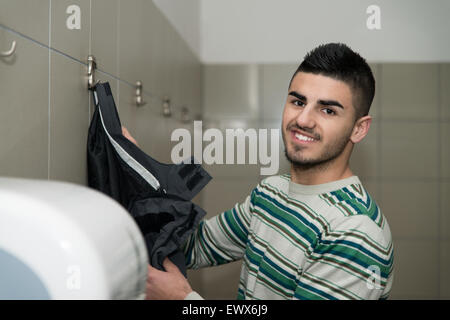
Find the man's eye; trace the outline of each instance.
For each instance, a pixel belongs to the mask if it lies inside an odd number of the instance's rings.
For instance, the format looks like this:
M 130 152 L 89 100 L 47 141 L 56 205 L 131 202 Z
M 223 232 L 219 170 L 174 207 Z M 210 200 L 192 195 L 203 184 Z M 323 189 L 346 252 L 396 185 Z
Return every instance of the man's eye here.
M 327 108 L 323 108 L 325 109 L 322 109 L 324 113 L 326 113 L 328 115 L 334 115 L 336 114 L 334 110 Z
M 294 100 L 292 103 L 297 106 L 304 106 L 305 105 L 302 101 L 298 100 Z

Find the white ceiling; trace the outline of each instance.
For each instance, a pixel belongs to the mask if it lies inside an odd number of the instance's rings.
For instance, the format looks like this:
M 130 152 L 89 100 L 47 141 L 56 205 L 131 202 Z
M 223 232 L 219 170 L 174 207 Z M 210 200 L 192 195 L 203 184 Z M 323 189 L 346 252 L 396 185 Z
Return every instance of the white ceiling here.
M 329 42 L 343 42 L 347 44 L 371 62 L 450 62 L 450 0 L 323 0 L 319 1 L 293 0 L 153 0 L 204 64 L 237 63 L 297 63 L 310 50 L 319 44 Z M 380 9 L 381 30 L 368 30 L 366 23 L 372 14 L 366 12 L 367 8 L 375 3 Z

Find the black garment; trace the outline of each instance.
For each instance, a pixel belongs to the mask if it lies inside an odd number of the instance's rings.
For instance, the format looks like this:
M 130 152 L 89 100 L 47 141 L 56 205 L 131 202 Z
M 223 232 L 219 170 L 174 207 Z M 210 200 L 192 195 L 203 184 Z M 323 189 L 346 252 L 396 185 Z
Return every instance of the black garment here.
M 184 256 L 179 248 L 186 241 L 188 236 L 194 231 L 205 214 L 204 210 L 190 201 L 212 178 L 199 164 L 195 164 L 192 156 L 187 163 L 177 164 L 163 164 L 153 159 L 122 135 L 121 125 L 109 83 L 98 83 L 93 91 L 95 106 L 95 111 L 89 128 L 87 157 L 88 161 L 88 185 L 114 198 L 126 208 L 135 219 L 146 241 L 150 264 L 163 271 L 162 262 L 167 255 L 176 264 L 186 277 L 186 269 Z

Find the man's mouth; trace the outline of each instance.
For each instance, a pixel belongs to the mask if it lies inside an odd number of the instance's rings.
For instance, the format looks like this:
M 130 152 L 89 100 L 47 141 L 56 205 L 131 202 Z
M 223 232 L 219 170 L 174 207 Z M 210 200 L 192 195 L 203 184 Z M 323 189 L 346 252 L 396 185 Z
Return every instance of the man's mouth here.
M 318 139 L 312 137 L 301 133 L 297 131 L 291 131 L 291 136 L 295 139 L 293 140 L 297 141 L 301 143 L 312 143 L 318 141 Z

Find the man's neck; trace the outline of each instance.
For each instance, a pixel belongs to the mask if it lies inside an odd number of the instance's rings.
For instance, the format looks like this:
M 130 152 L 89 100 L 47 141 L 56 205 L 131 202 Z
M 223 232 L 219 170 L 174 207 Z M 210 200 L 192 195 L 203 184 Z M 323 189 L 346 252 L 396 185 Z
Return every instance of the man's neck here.
M 315 185 L 327 183 L 347 178 L 352 176 L 354 176 L 348 165 L 348 164 L 342 167 L 338 167 L 334 166 L 333 168 L 329 167 L 309 167 L 311 168 L 294 167 L 294 165 L 291 165 L 291 181 L 295 183 L 306 185 Z

